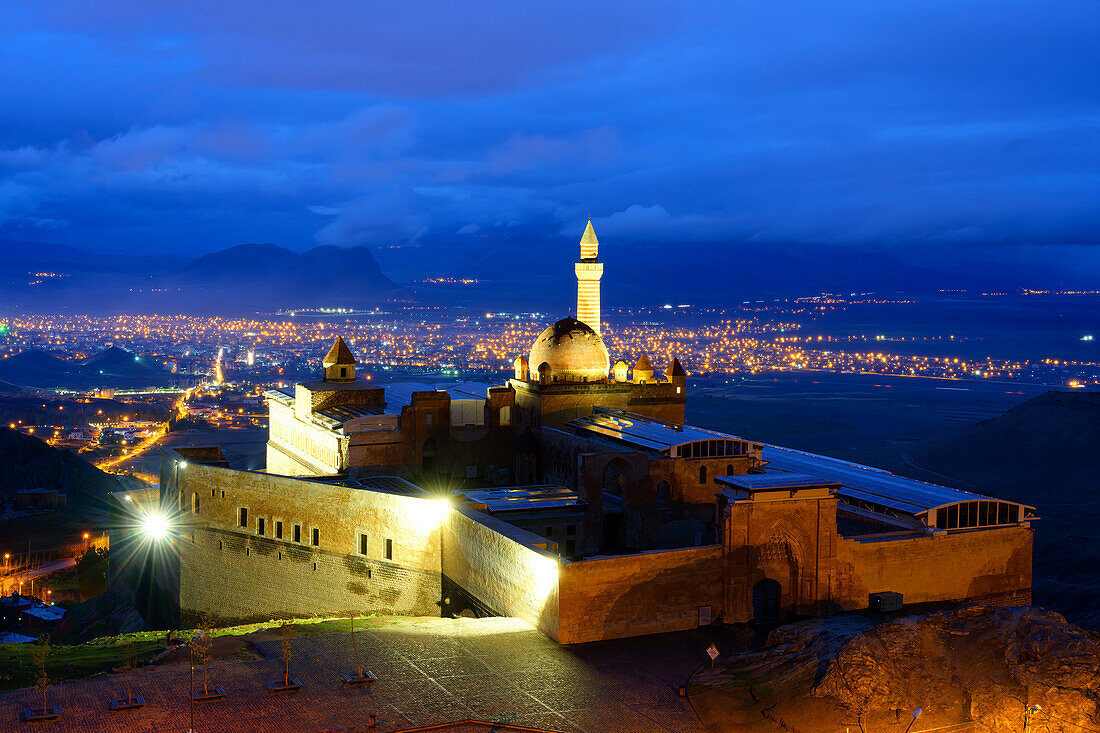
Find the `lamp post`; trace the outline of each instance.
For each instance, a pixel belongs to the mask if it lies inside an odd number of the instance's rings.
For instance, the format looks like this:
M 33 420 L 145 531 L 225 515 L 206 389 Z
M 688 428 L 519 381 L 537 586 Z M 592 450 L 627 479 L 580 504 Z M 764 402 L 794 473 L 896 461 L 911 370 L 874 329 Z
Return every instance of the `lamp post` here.
M 1030 707 L 1025 710 L 1024 733 L 1029 733 L 1031 719 L 1036 713 L 1043 711 L 1040 705 L 1037 704 Z
M 912 715 L 912 719 L 906 729 L 905 733 L 909 733 L 909 732 L 913 725 L 923 712 L 923 708 L 918 708 L 913 711 Z

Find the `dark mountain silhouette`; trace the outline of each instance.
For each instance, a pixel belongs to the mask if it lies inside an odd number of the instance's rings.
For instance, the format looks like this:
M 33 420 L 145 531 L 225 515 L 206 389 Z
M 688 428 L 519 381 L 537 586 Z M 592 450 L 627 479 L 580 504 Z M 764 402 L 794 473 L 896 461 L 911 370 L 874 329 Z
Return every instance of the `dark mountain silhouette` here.
M 161 371 L 159 365 L 150 364 L 147 360 L 134 353 L 118 347 L 113 346 L 79 362 L 78 371 L 89 372 L 93 371 L 107 375 L 125 375 L 129 376 L 148 375 Z
M 170 375 L 157 364 L 119 347 L 111 347 L 83 360 L 63 360 L 52 353 L 39 350 L 29 350 L 0 361 L 0 380 L 20 387 L 45 388 L 53 387 L 84 388 L 94 384 L 100 386 L 135 387 L 165 384 L 170 380 Z
M 1100 626 L 1100 536 L 1095 528 L 1100 524 L 1100 393 L 1045 392 L 1000 416 L 912 446 L 885 468 L 922 479 L 1035 505 L 1042 520 L 1035 523 L 1034 602 L 1063 612 L 1075 622 L 1094 627 Z
M 368 249 L 364 247 L 342 248 L 327 246 L 315 248 L 301 254 L 270 244 L 246 244 L 203 256 L 158 278 L 157 287 L 204 293 L 220 299 L 253 303 L 262 307 L 311 307 L 329 305 L 362 305 L 379 302 L 400 293 L 400 287 L 384 275 Z
M 152 313 L 239 314 L 270 310 L 321 307 L 370 307 L 395 299 L 408 299 L 408 294 L 388 278 L 366 247 L 342 248 L 326 246 L 299 253 L 271 244 L 247 244 L 208 254 L 190 261 L 173 257 L 129 257 L 90 254 L 74 248 L 21 242 L 0 242 L 0 304 L 55 313 L 94 313 L 111 312 Z

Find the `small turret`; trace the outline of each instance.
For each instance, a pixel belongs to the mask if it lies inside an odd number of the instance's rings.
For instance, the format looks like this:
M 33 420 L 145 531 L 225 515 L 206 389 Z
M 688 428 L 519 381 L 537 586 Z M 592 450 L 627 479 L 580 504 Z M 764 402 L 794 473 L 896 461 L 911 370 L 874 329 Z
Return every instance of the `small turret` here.
M 681 394 L 686 387 L 686 373 L 679 361 L 678 358 L 674 358 L 669 367 L 667 375 L 668 381 L 676 387 L 677 394 Z
M 628 381 L 628 366 L 624 361 L 620 360 L 614 364 L 614 379 L 618 382 L 624 382 Z
M 357 361 L 341 337 L 337 336 L 333 345 L 322 361 L 323 369 L 323 380 L 327 382 L 354 382 L 356 378 L 355 374 Z
M 653 378 L 653 368 L 651 363 L 647 356 L 643 353 L 636 362 L 633 369 L 633 381 L 636 383 L 645 383 Z

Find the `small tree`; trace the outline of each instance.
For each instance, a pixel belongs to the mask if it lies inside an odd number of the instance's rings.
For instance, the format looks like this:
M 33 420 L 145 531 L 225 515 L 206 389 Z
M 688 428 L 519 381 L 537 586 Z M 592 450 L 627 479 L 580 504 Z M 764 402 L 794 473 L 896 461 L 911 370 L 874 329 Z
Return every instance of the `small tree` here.
M 207 606 L 200 618 L 198 629 L 199 633 L 193 636 L 190 641 L 194 654 L 199 658 L 203 671 L 204 695 L 209 695 L 208 684 L 207 659 L 212 646 L 213 638 L 214 621 L 211 609 Z
M 133 703 L 132 688 L 132 678 L 134 670 L 136 667 L 136 662 L 134 650 L 134 641 L 132 637 L 127 646 L 127 654 L 126 659 L 125 672 L 127 683 L 127 703 Z
M 294 628 L 289 622 L 284 622 L 280 628 L 282 639 L 282 650 L 285 663 L 284 686 L 289 686 L 290 682 L 289 671 L 290 663 L 292 656 L 291 642 L 296 635 Z
M 42 696 L 42 712 L 45 713 L 47 709 L 46 699 L 46 695 L 51 686 L 49 680 L 47 672 L 47 661 L 50 651 L 50 639 L 49 635 L 45 635 L 34 646 L 31 651 L 32 658 L 39 671 L 35 686 Z
M 361 680 L 363 673 L 362 665 L 357 643 L 357 639 L 354 626 L 355 618 L 353 615 L 350 622 L 350 628 L 352 643 L 357 662 L 358 672 L 358 676 Z

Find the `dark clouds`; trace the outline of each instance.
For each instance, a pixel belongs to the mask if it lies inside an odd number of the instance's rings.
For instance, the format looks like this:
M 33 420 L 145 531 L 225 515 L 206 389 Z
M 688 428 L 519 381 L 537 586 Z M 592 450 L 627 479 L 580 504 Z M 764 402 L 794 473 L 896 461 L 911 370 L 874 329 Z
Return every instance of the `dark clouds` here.
M 197 2 L 156 6 L 133 0 L 7 4 L 0 8 L 0 237 L 60 242 L 95 250 L 204 252 L 246 241 L 269 241 L 288 246 L 415 243 L 440 252 L 504 234 L 513 242 L 573 241 L 588 214 L 603 237 L 642 243 L 779 243 L 889 249 L 915 261 L 946 248 L 1017 247 L 1022 258 L 1042 257 L 1034 245 L 1100 244 L 1100 82 L 1100 5 L 1082 0 L 1046 4 L 1017 2 L 531 3 L 365 3 Z M 426 262 L 421 250 L 409 272 Z

